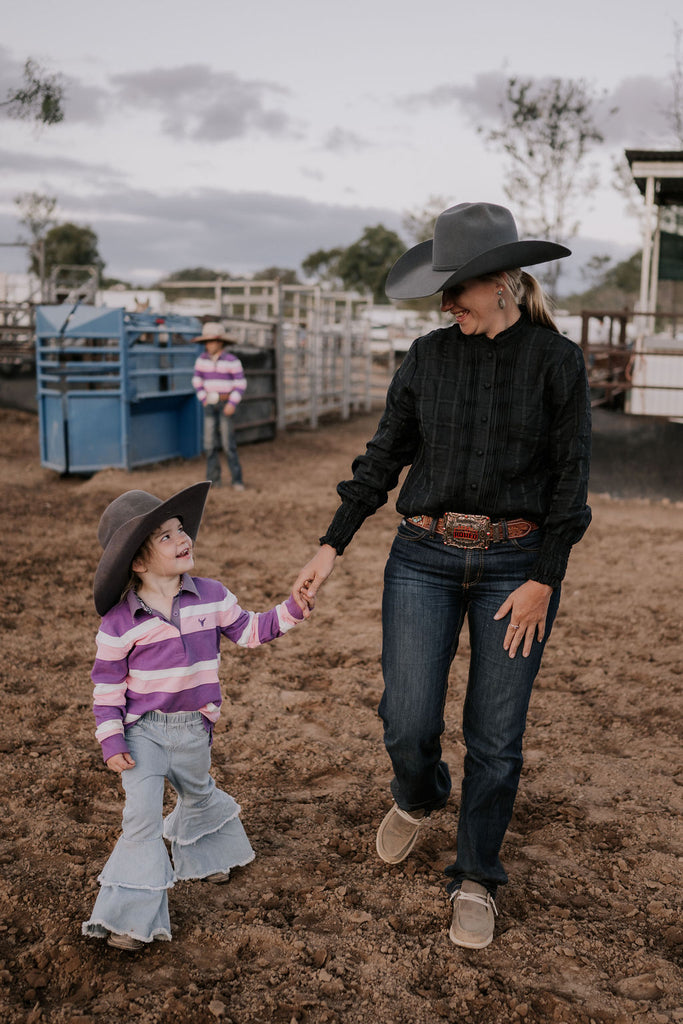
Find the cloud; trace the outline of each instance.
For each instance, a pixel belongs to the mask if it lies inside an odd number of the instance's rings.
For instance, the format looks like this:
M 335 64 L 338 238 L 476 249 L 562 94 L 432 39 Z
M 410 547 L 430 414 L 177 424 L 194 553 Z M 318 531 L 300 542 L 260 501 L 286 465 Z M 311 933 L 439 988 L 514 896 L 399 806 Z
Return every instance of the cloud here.
M 500 72 L 482 72 L 475 76 L 471 85 L 450 83 L 437 86 L 426 92 L 409 94 L 395 101 L 401 108 L 411 112 L 418 113 L 426 108 L 439 109 L 459 104 L 475 122 L 482 116 L 489 118 L 496 116 L 503 97 L 508 76 Z
M 217 189 L 200 189 L 191 194 L 162 195 L 143 190 L 115 189 L 91 199 L 76 193 L 59 195 L 62 218 L 90 225 L 98 235 L 100 252 L 106 264 L 106 273 L 129 279 L 135 267 L 154 268 L 158 276 L 189 266 L 208 266 L 235 274 L 250 273 L 271 265 L 298 268 L 305 257 L 317 249 L 348 245 L 357 240 L 368 225 L 381 222 L 389 229 L 400 231 L 400 216 L 394 211 L 382 208 L 315 203 L 302 198 L 265 193 L 233 192 Z
M 622 144 L 628 147 L 659 148 L 679 148 L 673 136 L 669 115 L 673 108 L 673 93 L 671 80 L 642 75 L 623 78 L 601 103 L 603 110 L 601 126 L 606 142 Z M 612 108 L 616 108 L 614 115 L 607 112 Z
M 258 133 L 274 136 L 297 136 L 301 131 L 281 106 L 267 106 L 271 99 L 283 99 L 289 91 L 274 83 L 257 80 L 245 80 L 230 72 L 217 72 L 205 65 L 189 64 L 175 68 L 159 68 L 138 72 L 113 75 L 110 80 L 115 93 L 116 102 L 124 106 L 157 111 L 162 115 L 162 131 L 175 138 L 211 142 L 220 142 Z
M 110 186 L 124 178 L 123 173 L 114 168 L 109 164 L 97 164 L 69 157 L 23 151 L 13 151 L 0 148 L 0 166 L 4 173 L 13 172 L 23 175 L 43 174 L 50 177 L 67 175 L 72 183 L 75 175 L 81 180 L 87 180 L 89 185 Z
M 670 121 L 674 100 L 670 78 L 641 75 L 623 78 L 611 91 L 602 92 L 596 88 L 593 92 L 595 100 L 595 119 L 608 145 L 614 145 L 677 148 Z M 488 121 L 497 119 L 508 79 L 513 76 L 499 72 L 484 72 L 476 75 L 470 84 L 455 83 L 439 85 L 426 92 L 407 95 L 396 102 L 405 110 L 414 114 L 426 109 L 439 110 L 457 105 L 467 114 L 473 124 L 480 125 L 482 120 Z M 535 80 L 540 84 L 551 80 L 548 76 Z M 590 82 L 586 84 L 590 94 L 592 88 Z
M 340 127 L 336 127 L 329 132 L 323 145 L 323 148 L 337 154 L 341 154 L 350 152 L 355 153 L 370 148 L 373 144 L 356 133 L 352 131 L 344 129 Z

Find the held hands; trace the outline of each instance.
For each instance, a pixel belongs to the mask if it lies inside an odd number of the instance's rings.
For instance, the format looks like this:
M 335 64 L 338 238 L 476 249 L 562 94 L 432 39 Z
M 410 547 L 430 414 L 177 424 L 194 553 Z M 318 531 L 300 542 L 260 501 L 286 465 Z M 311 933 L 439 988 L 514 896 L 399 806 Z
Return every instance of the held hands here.
M 336 550 L 329 545 L 322 545 L 315 555 L 304 567 L 299 574 L 292 588 L 293 597 L 304 613 L 306 619 L 315 603 L 315 597 L 318 590 L 332 572 L 337 555 Z
M 523 657 L 528 657 L 531 652 L 535 636 L 540 643 L 544 638 L 547 612 L 552 591 L 551 587 L 532 580 L 529 580 L 512 592 L 494 615 L 494 620 L 500 620 L 510 613 L 510 622 L 506 631 L 503 646 L 513 659 L 521 645 Z
M 136 766 L 132 756 L 127 752 L 114 755 L 107 760 L 106 763 L 107 768 L 119 774 Z

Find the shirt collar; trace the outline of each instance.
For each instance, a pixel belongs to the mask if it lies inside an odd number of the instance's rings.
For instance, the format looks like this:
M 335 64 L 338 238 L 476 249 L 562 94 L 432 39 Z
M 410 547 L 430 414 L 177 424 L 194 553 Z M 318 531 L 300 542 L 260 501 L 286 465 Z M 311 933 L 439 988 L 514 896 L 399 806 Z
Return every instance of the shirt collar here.
M 128 606 L 133 617 L 140 613 L 155 614 L 138 595 L 132 588 L 127 595 Z M 181 576 L 180 585 L 178 593 L 189 592 L 198 597 L 199 593 L 194 580 L 189 574 L 183 573 Z

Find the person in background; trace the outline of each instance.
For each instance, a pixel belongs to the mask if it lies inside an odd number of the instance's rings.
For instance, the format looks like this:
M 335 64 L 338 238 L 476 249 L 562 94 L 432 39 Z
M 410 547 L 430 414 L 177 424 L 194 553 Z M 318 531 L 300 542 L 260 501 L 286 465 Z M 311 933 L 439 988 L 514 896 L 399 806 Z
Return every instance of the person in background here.
M 92 672 L 96 733 L 107 768 L 120 775 L 126 798 L 121 834 L 99 878 L 100 888 L 91 917 L 81 928 L 86 937 L 105 938 L 109 946 L 133 952 L 156 940 L 171 940 L 167 892 L 177 880 L 200 879 L 217 885 L 228 881 L 232 868 L 248 864 L 255 856 L 241 822 L 239 803 L 216 785 L 210 773 L 210 748 L 222 701 L 219 674 L 221 638 L 248 649 L 278 639 L 309 615 L 314 602 L 305 599 L 302 609 L 292 595 L 269 611 L 259 613 L 243 610 L 232 593 L 220 581 L 189 575 L 194 566 L 194 546 L 211 482 L 198 482 L 164 501 L 140 489 L 126 492 L 106 506 L 97 531 L 103 550 L 94 579 L 95 608 L 102 617 L 96 640 L 97 652 Z M 174 810 L 163 819 L 165 778 L 179 794 Z M 164 840 L 171 844 L 170 859 Z
M 387 276 L 386 293 L 393 299 L 419 298 L 441 292 L 441 309 L 456 322 L 416 340 L 395 374 L 376 433 L 353 465 L 353 478 L 339 484 L 340 505 L 313 558 L 300 573 L 292 591 L 311 600 L 365 519 L 385 503 L 405 467 L 410 467 L 396 502 L 402 516 L 385 570 L 382 613 L 384 690 L 379 709 L 394 775 L 391 786 L 394 801 L 375 837 L 378 855 L 389 864 L 401 863 L 412 851 L 431 814 L 447 805 L 452 779 L 441 748 L 449 670 L 466 616 L 470 635 L 469 675 L 463 707 L 463 734 L 466 747 L 457 832 L 457 857 L 446 870 L 453 908 L 449 936 L 458 947 L 483 948 L 493 939 L 497 888 L 508 880 L 499 854 L 512 813 L 522 766 L 522 744 L 530 695 L 559 604 L 561 586 L 571 548 L 583 535 L 591 519 L 587 496 L 591 433 L 589 391 L 581 348 L 558 332 L 538 282 L 521 268 L 570 255 L 564 246 L 541 240 L 519 240 L 513 216 L 505 207 L 486 203 L 461 203 L 443 212 L 436 220 L 434 238 L 404 252 Z
M 221 483 L 220 451 L 224 451 L 234 490 L 244 490 L 242 471 L 237 449 L 233 417 L 246 389 L 247 385 L 241 361 L 225 347 L 234 341 L 226 333 L 222 325 L 216 322 L 208 322 L 203 325 L 202 335 L 192 340 L 204 342 L 204 350 L 195 361 L 192 384 L 203 407 L 204 419 L 203 439 L 205 452 L 207 456 L 206 478 L 216 485 Z

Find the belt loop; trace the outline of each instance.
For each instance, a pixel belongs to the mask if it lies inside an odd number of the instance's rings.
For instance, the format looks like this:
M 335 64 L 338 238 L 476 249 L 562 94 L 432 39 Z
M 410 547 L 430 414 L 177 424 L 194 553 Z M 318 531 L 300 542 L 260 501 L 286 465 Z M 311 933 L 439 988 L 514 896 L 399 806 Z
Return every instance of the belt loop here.
M 433 517 L 429 529 L 429 538 L 433 538 L 436 532 L 438 525 L 438 517 Z
M 503 520 L 501 520 L 499 525 L 502 527 L 502 532 L 503 536 L 502 536 L 501 540 L 506 541 L 509 539 L 509 531 L 507 518 Z

